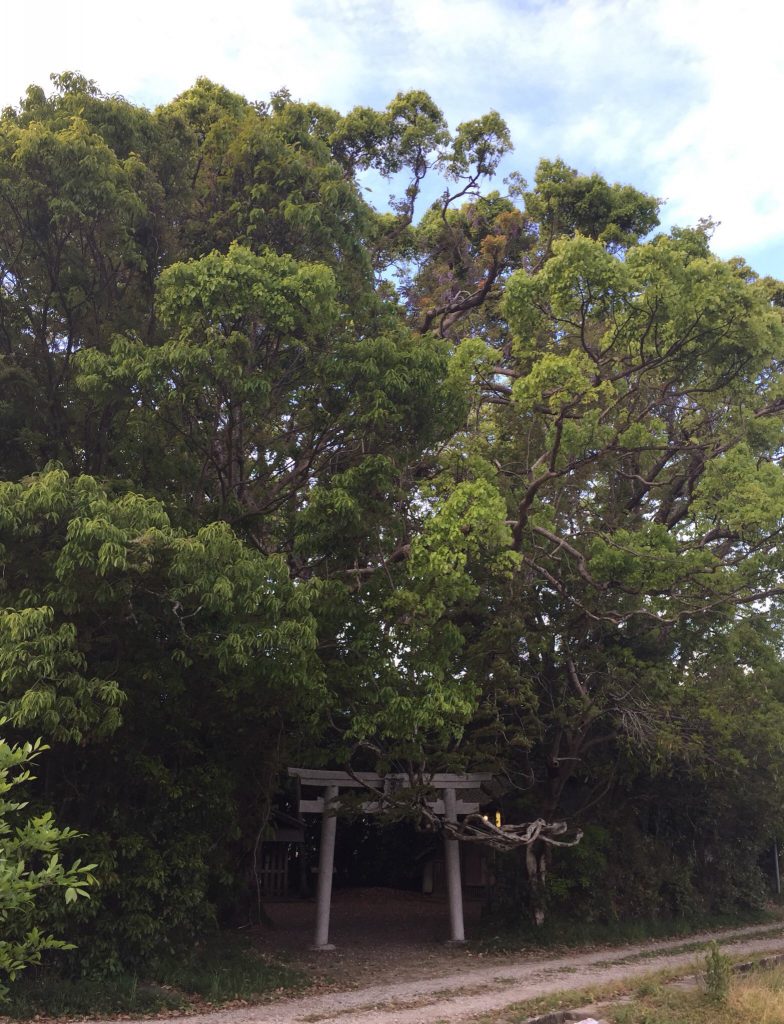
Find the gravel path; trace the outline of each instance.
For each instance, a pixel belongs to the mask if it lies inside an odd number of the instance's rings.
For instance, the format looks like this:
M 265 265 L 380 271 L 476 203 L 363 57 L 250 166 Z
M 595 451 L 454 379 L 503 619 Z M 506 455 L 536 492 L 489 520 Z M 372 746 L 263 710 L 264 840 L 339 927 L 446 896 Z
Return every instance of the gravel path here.
M 774 934 L 775 926 L 763 925 L 710 933 L 704 933 L 684 938 L 546 958 L 523 955 L 496 960 L 492 965 L 477 966 L 469 961 L 450 973 L 408 981 L 367 986 L 355 991 L 330 992 L 260 1005 L 213 1012 L 197 1017 L 167 1017 L 167 1024 L 353 1024 L 431 1024 L 466 1020 L 481 1014 L 500 1011 L 514 1003 L 557 992 L 577 990 L 668 968 L 694 965 L 700 954 L 684 946 L 716 939 L 730 955 L 784 952 L 784 925 Z

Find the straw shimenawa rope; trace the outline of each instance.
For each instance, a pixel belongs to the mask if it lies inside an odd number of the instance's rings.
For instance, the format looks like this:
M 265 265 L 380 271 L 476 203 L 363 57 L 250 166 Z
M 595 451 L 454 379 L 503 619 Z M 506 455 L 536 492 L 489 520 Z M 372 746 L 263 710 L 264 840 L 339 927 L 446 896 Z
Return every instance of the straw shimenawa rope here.
M 517 847 L 528 846 L 538 841 L 553 846 L 567 847 L 578 845 L 583 835 L 582 831 L 576 829 L 569 835 L 570 829 L 566 822 L 548 822 L 542 819 L 518 825 L 497 825 L 480 814 L 470 814 L 461 821 L 453 822 L 437 818 L 437 828 L 461 842 L 477 842 L 501 850 L 507 850 Z
M 506 850 L 530 846 L 537 842 L 559 847 L 569 847 L 577 845 L 584 835 L 580 829 L 571 829 L 565 821 L 548 822 L 543 819 L 521 824 L 497 825 L 479 813 L 468 814 L 460 821 L 451 822 L 434 811 L 427 800 L 415 792 L 414 787 L 382 791 L 367 783 L 358 775 L 349 769 L 347 773 L 374 797 L 375 811 L 388 810 L 395 806 L 399 807 L 409 799 L 420 815 L 420 822 L 429 831 L 442 832 L 459 841 L 481 843 L 499 850 Z

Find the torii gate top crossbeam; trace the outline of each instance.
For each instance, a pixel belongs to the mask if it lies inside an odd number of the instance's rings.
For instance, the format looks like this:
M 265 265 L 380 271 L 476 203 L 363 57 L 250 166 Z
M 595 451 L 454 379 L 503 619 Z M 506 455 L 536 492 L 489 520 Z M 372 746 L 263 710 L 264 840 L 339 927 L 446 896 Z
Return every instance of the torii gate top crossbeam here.
M 348 772 L 340 770 L 293 768 L 289 767 L 288 774 L 299 779 L 301 786 L 324 789 L 334 788 L 337 794 L 340 788 L 364 789 L 382 799 L 397 789 L 407 789 L 412 786 L 409 774 L 399 773 Z M 491 773 L 436 773 L 426 778 L 425 785 L 441 793 L 462 791 L 462 799 L 456 800 L 455 811 L 459 816 L 477 813 L 481 805 L 479 791 L 483 782 L 489 782 L 493 777 Z M 325 809 L 325 799 L 321 796 L 314 799 L 299 799 L 299 814 L 311 813 L 322 814 Z M 426 801 L 428 806 L 435 814 L 443 816 L 447 813 L 444 798 Z M 378 813 L 382 805 L 377 801 L 372 800 L 363 804 L 363 812 Z
M 346 771 L 326 769 L 327 770 L 296 768 L 289 767 L 288 772 L 290 776 L 299 778 L 303 785 L 319 787 L 334 786 L 350 788 L 380 787 L 387 780 L 400 783 L 404 787 L 410 786 L 410 776 L 404 773 L 390 773 L 383 775 L 378 773 L 361 771 L 350 773 Z M 437 773 L 426 777 L 425 785 L 438 790 L 455 789 L 480 789 L 482 782 L 489 782 L 493 777 L 491 773 L 471 773 L 467 774 L 447 773 Z

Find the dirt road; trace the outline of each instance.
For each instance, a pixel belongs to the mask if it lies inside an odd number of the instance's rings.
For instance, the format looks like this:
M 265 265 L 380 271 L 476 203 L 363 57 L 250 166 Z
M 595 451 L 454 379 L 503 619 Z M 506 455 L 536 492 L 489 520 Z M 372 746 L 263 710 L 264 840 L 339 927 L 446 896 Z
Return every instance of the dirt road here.
M 548 958 L 522 955 L 494 959 L 493 964 L 478 966 L 476 959 L 461 961 L 460 951 L 455 951 L 454 970 L 425 978 L 364 986 L 353 991 L 335 991 L 251 1007 L 212 1012 L 197 1018 L 167 1018 L 167 1024 L 270 1024 L 428 1024 L 463 1021 L 480 1014 L 500 1011 L 511 1004 L 556 992 L 586 988 L 667 968 L 696 965 L 700 955 L 692 944 L 716 939 L 727 953 L 734 956 L 774 952 L 784 953 L 784 927 L 762 925 L 671 940 Z

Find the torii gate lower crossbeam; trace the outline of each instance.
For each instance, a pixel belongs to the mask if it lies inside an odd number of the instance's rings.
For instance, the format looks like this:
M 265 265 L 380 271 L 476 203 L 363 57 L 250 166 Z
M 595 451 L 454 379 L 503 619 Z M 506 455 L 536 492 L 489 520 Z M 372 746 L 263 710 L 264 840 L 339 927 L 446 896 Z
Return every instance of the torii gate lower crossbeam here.
M 313 949 L 327 951 L 336 948 L 329 940 L 331 899 L 339 788 L 364 788 L 377 791 L 380 798 L 384 793 L 384 787 L 393 784 L 403 787 L 411 785 L 407 775 L 384 775 L 368 772 L 349 773 L 341 771 L 288 768 L 289 775 L 298 778 L 302 785 L 320 789 L 323 795 L 315 800 L 299 799 L 299 813 L 322 813 L 322 822 L 317 891 L 316 923 Z M 457 774 L 440 773 L 428 778 L 428 786 L 442 793 L 441 799 L 429 801 L 428 806 L 437 814 L 442 814 L 448 821 L 457 822 L 459 814 L 477 813 L 481 805 L 467 793 L 469 800 L 458 800 L 457 791 L 476 790 L 493 777 L 487 773 Z M 465 935 L 458 840 L 445 833 L 445 858 L 449 907 L 451 943 L 458 944 L 465 941 Z M 368 814 L 378 810 L 380 801 L 369 800 L 364 806 Z

